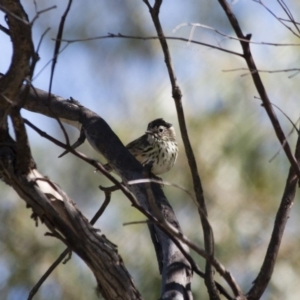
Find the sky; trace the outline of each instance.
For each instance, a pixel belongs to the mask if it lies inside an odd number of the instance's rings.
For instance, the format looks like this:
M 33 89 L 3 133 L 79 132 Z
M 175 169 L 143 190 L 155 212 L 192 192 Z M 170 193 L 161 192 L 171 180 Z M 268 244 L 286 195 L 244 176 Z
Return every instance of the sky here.
M 103 117 L 126 144 L 144 132 L 149 121 L 158 117 L 162 117 L 174 124 L 178 137 L 181 158 L 184 152 L 180 137 L 174 102 L 171 95 L 171 88 L 159 43 L 155 41 L 136 41 L 115 38 L 70 43 L 60 55 L 55 71 L 52 92 L 66 98 L 71 96 Z M 276 153 L 279 146 L 269 120 L 259 102 L 251 77 L 245 70 L 233 71 L 228 70 L 246 68 L 245 62 L 239 57 L 206 47 L 180 41 L 169 41 L 169 47 L 178 82 L 183 92 L 183 103 L 188 125 L 192 131 L 196 119 L 200 122 L 208 116 L 229 110 L 234 112 L 222 126 L 228 135 L 223 134 L 217 126 L 216 122 L 212 122 L 206 137 L 200 135 L 201 130 L 194 132 L 192 139 L 198 163 L 204 155 L 210 166 L 217 164 L 221 151 L 217 146 L 231 139 L 241 131 L 246 137 L 249 130 L 253 130 L 265 137 L 270 156 Z M 75 0 L 67 18 L 63 38 L 72 40 L 118 33 L 139 36 L 154 36 L 155 32 L 148 10 L 142 1 L 102 0 L 89 0 L 84 2 Z M 238 42 L 201 27 L 184 26 L 190 23 L 201 24 L 215 29 L 227 35 L 235 36 L 217 1 L 206 0 L 202 1 L 164 0 L 161 12 L 162 25 L 166 36 L 190 38 L 241 53 L 241 48 Z M 287 43 L 300 43 L 298 39 L 261 5 L 254 1 L 241 0 L 229 2 L 241 25 L 244 34 L 252 33 L 252 42 Z M 39 15 L 33 26 L 33 39 L 36 47 L 43 33 L 50 27 L 42 42 L 39 53 L 40 57 L 33 82 L 36 87 L 47 90 L 49 86 L 50 66 L 59 21 L 68 1 L 37 1 L 38 11 L 56 4 L 56 8 Z M 295 122 L 299 116 L 299 75 L 289 78 L 290 73 L 261 73 L 262 78 L 271 101 L 277 104 Z M 251 48 L 258 68 L 262 70 L 275 70 L 299 67 L 299 48 L 252 44 Z M 50 178 L 65 177 L 64 171 L 72 167 L 74 159 L 68 155 L 58 168 L 56 158 L 62 151 L 29 129 L 29 138 L 38 165 Z M 213 201 L 221 206 L 227 192 L 227 208 L 234 212 L 241 194 L 231 192 L 240 186 L 243 179 L 234 163 L 229 160 L 219 170 L 210 190 L 216 190 Z M 257 246 L 261 241 L 261 235 L 253 236 L 259 231 L 260 207 L 255 210 L 241 212 L 234 220 L 238 233 L 247 237 L 238 241 L 247 253 L 248 238 L 257 240 Z M 64 139 L 56 122 L 46 117 L 23 110 L 22 114 L 50 134 Z M 219 218 L 220 208 L 210 210 L 215 229 L 216 238 L 219 243 L 233 231 L 232 226 Z M 9 38 L 0 31 L 0 72 L 4 74 L 9 66 L 11 54 L 11 44 Z M 83 193 L 74 195 L 87 201 L 93 193 L 83 188 L 87 175 L 83 169 L 72 171 L 78 175 L 76 185 Z M 115 231 L 119 224 L 111 224 L 110 219 L 119 209 L 111 205 L 100 225 L 105 227 L 106 221 Z M 276 1 L 265 1 L 271 11 L 281 17 L 286 17 Z M 34 5 L 31 0 L 22 1 L 31 21 L 35 15 Z M 300 8 L 298 0 L 286 2 L 295 16 L 299 16 Z M 191 216 L 185 212 L 191 207 L 182 204 L 183 209 L 177 215 L 188 224 Z M 292 216 L 287 233 L 297 234 L 297 218 Z M 295 278 L 290 267 L 281 261 L 277 269 Z M 284 115 L 277 113 L 286 133 L 291 129 L 291 125 Z M 255 273 L 259 249 L 248 258 Z M 75 182 L 65 180 L 64 189 L 71 193 Z M 274 283 L 282 287 L 280 272 L 274 275 Z M 84 209 L 86 214 L 90 216 L 96 207 L 87 205 Z M 240 260 L 230 267 L 234 272 L 238 272 Z M 206 138 L 207 143 L 198 148 L 198 140 Z M 0 12 L 0 23 L 5 26 L 4 14 Z M 78 136 L 76 130 L 70 130 L 73 140 Z M 180 167 L 186 167 L 187 162 L 178 161 Z M 4 263 L 0 261 L 0 269 L 7 270 Z M 5 201 L 7 207 L 16 200 Z M 175 170 L 172 175 L 175 179 L 179 172 Z M 250 274 L 240 274 L 242 280 Z M 200 165 L 200 171 L 207 170 L 204 166 Z M 255 142 L 244 139 L 245 144 Z M 96 156 L 90 148 L 89 155 Z M 129 212 L 126 221 L 131 218 Z M 123 231 L 130 231 L 127 226 Z M 123 239 L 129 237 L 125 233 Z

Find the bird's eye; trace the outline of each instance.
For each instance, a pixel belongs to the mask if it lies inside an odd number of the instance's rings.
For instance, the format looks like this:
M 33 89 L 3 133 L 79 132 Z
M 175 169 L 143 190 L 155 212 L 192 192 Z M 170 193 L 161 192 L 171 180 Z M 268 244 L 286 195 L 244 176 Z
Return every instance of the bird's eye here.
M 158 131 L 161 133 L 164 131 L 163 127 L 159 127 Z

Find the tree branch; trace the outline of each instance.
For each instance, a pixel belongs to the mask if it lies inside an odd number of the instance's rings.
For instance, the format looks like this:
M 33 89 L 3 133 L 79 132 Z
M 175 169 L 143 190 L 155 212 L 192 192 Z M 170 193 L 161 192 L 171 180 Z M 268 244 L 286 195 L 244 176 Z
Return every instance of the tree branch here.
M 226 0 L 218 0 L 234 30 L 237 36 L 240 40 L 241 46 L 243 50 L 244 58 L 248 66 L 249 70 L 251 70 L 251 75 L 255 86 L 262 100 L 262 104 L 266 111 L 271 122 L 277 137 L 284 150 L 289 161 L 297 175 L 300 179 L 300 169 L 298 164 L 294 156 L 291 151 L 289 144 L 286 139 L 285 135 L 281 127 L 275 112 L 272 107 L 271 101 L 270 101 L 261 79 L 255 63 L 251 52 L 249 43 L 242 40 L 246 39 L 250 40 L 251 35 L 244 36 L 238 22 L 229 5 Z
M 2 180 L 10 185 L 33 210 L 35 216 L 40 218 L 50 230 L 51 235 L 60 239 L 83 259 L 93 272 L 98 283 L 98 287 L 104 298 L 111 299 L 142 299 L 114 246 L 105 237 L 100 235 L 87 221 L 70 198 L 55 184 L 41 175 L 34 166 L 30 165 L 29 172 L 16 172 L 15 163 L 22 154 L 17 151 L 19 142 L 23 142 L 24 138 L 20 134 L 16 136 L 16 143 L 9 136 L 6 118 L 24 79 L 30 72 L 29 60 L 33 52 L 33 46 L 31 42 L 31 28 L 26 15 L 18 1 L 0 0 L 0 8 L 8 13 L 9 28 L 14 47 L 12 63 L 9 70 L 5 76 L 1 77 L 0 88 L 0 114 L 1 122 L 0 175 Z M 78 105 L 66 101 L 62 103 L 47 93 L 41 93 L 33 88 L 27 89 L 23 88 L 22 93 L 18 99 L 19 103 L 25 107 L 44 114 L 53 118 L 57 118 L 80 129 L 83 128 L 88 140 L 96 151 L 101 152 L 116 169 L 125 183 L 131 180 L 139 179 L 144 177 L 144 169 L 140 165 L 123 145 L 104 120 L 94 113 Z M 165 235 L 161 230 L 157 229 L 157 237 L 162 246 L 164 259 L 163 272 L 173 278 L 173 287 L 182 286 L 183 290 L 190 286 L 191 270 L 189 263 L 170 238 Z M 181 229 L 172 209 L 159 186 L 157 185 L 152 188 L 155 199 L 160 205 L 164 218 L 174 226 Z M 144 208 L 148 210 L 148 203 L 144 185 L 130 187 L 128 194 L 132 192 Z M 17 129 L 17 122 L 23 120 L 16 113 L 14 125 Z M 19 132 L 26 132 L 23 123 L 19 122 L 22 127 Z M 174 269 L 173 265 L 179 262 L 181 267 Z M 23 44 L 23 39 L 30 42 Z M 36 101 L 29 101 L 32 96 Z M 68 109 L 71 105 L 72 109 Z M 67 148 L 63 143 L 63 147 Z
M 7 13 L 7 21 L 8 23 L 10 36 L 13 44 L 13 54 L 11 64 L 5 76 L 0 77 L 0 109 L 3 113 L 0 117 L 1 135 L 3 136 L 3 140 L 8 139 L 8 134 L 7 115 L 10 115 L 14 128 L 17 140 L 15 151 L 17 152 L 16 159 L 16 171 L 26 175 L 33 166 L 29 145 L 26 132 L 20 113 L 22 98 L 17 103 L 16 98 L 25 77 L 29 75 L 30 71 L 30 60 L 34 54 L 34 49 L 31 37 L 31 28 L 28 22 L 28 18 L 19 1 L 2 0 L 0 3 L 0 8 Z
M 116 34 L 110 33 L 108 35 L 102 36 L 97 36 L 88 38 L 76 39 L 67 39 L 65 38 L 61 40 L 69 44 L 72 43 L 91 41 L 96 40 L 112 38 L 121 38 L 139 40 L 158 40 L 161 38 L 158 36 L 141 36 L 125 35 L 120 33 Z M 229 50 L 216 46 L 198 41 L 181 37 L 168 36 L 164 36 L 165 40 L 170 40 L 181 41 L 193 44 L 200 45 L 221 51 L 227 53 L 242 57 L 242 54 L 240 53 Z
M 107 299 L 142 299 L 123 263 L 122 258 L 118 255 L 117 250 L 114 245 L 90 225 L 87 219 L 83 216 L 74 203 L 56 184 L 50 181 L 50 179 L 40 180 L 45 178 L 36 169 L 32 169 L 28 176 L 24 175 L 16 175 L 10 162 L 14 161 L 15 157 L 11 156 L 9 162 L 1 156 L 0 166 L 8 166 L 4 168 L 5 179 L 19 195 L 33 210 L 36 215 L 41 219 L 54 235 L 62 240 L 66 245 L 80 256 L 90 268 L 94 274 L 102 294 Z
M 109 163 L 114 164 L 115 168 L 122 179 L 124 183 L 133 180 L 144 178 L 144 170 L 141 166 L 128 151 L 103 119 L 93 112 L 87 109 L 74 100 L 70 101 L 63 100 L 63 99 L 50 94 L 50 102 L 48 97 L 48 93 L 31 87 L 24 108 L 36 112 L 52 117 L 57 116 L 61 121 L 83 130 L 87 139 L 94 149 L 102 153 Z M 164 260 L 163 273 L 174 279 L 176 283 L 183 287 L 188 287 L 192 276 L 185 276 L 191 273 L 191 268 L 189 263 L 181 252 L 175 245 L 170 238 L 165 235 L 161 230 L 157 228 L 156 233 L 158 239 L 162 246 Z M 159 185 L 153 185 L 153 192 L 165 219 L 180 230 L 180 226 L 172 209 L 164 195 Z M 128 187 L 145 211 L 149 211 L 148 202 L 144 186 L 142 184 L 137 186 Z M 178 261 L 182 262 L 180 269 L 172 269 L 172 265 Z M 66 149 L 68 149 L 67 145 L 57 141 L 54 142 Z M 70 148 L 70 152 L 75 153 L 74 149 Z M 97 166 L 97 164 L 94 160 L 92 165 Z M 104 168 L 99 166 L 103 172 L 105 172 Z M 108 172 L 107 176 L 113 178 Z M 169 285 L 169 289 L 175 286 Z M 89 159 L 85 157 L 86 162 Z

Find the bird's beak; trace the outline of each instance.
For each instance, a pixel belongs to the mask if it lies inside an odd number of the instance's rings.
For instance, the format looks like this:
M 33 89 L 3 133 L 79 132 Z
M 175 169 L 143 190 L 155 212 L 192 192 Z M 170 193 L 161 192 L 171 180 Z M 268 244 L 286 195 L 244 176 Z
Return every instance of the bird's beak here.
M 149 134 L 151 134 L 152 136 L 153 132 L 154 131 L 148 130 L 144 133 Z

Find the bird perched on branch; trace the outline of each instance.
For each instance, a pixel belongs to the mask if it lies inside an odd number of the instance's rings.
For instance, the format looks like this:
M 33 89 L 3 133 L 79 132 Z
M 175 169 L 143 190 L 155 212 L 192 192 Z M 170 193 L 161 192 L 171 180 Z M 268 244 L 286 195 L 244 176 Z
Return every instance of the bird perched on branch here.
M 155 175 L 163 174 L 171 169 L 174 165 L 176 161 L 178 154 L 178 146 L 175 137 L 176 137 L 174 127 L 169 123 L 165 121 L 161 118 L 159 118 L 149 123 L 145 134 L 128 144 L 126 147 L 129 151 L 143 166 L 147 168 Z M 109 171 L 113 170 L 110 165 L 106 164 L 104 167 Z

